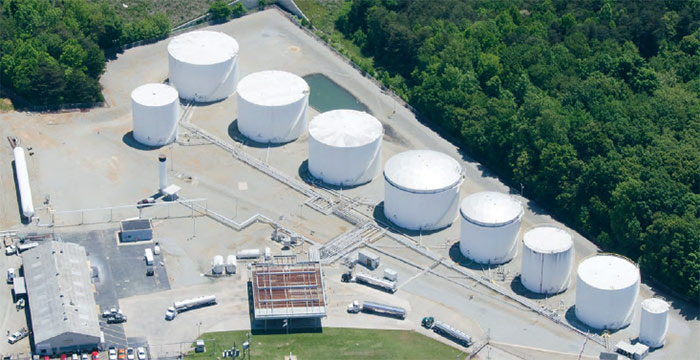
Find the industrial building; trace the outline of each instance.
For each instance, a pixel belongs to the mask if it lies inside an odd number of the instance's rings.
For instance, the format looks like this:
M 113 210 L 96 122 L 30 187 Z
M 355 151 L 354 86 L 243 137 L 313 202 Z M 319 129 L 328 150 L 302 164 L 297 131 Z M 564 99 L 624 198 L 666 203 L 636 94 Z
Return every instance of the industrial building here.
M 517 237 L 520 230 L 521 221 L 524 211 L 520 202 L 511 196 L 496 192 L 479 192 L 466 197 L 462 202 L 460 209 L 461 217 L 460 244 L 460 251 L 466 257 L 478 263 L 485 264 L 503 264 L 513 259 L 517 254 Z
M 97 315 L 96 305 L 90 280 L 90 274 L 85 249 L 76 244 L 50 241 L 23 253 L 22 258 L 36 354 L 43 355 L 94 350 L 101 344 L 102 335 Z
M 562 229 L 551 226 L 540 226 L 527 231 L 523 237 L 523 247 L 521 277 L 521 282 L 525 288 L 533 292 L 541 294 L 555 294 L 566 290 L 570 283 L 570 277 L 573 265 L 574 256 L 573 239 L 570 233 Z
M 257 263 L 252 264 L 252 274 L 251 278 L 254 313 L 255 320 L 268 320 L 298 318 L 320 318 L 326 316 L 326 297 L 320 265 L 318 262 L 298 262 L 294 256 L 274 257 L 273 262 Z
M 237 126 L 241 134 L 254 141 L 262 143 L 283 143 L 295 140 L 306 131 L 308 119 L 308 103 L 310 90 L 308 85 L 304 79 L 294 74 L 282 71 L 263 71 L 248 75 L 241 80 L 237 88 L 238 113 Z
M 239 46 L 236 40 L 224 33 L 211 31 L 194 31 L 174 37 L 168 45 L 169 65 L 169 83 L 176 88 L 181 98 L 202 102 L 210 102 L 224 99 L 231 95 L 236 89 L 239 75 L 238 63 L 239 59 L 238 54 Z
M 177 125 L 180 111 L 178 91 L 171 86 L 155 83 L 140 86 L 132 91 L 131 96 L 132 102 L 133 136 L 136 141 L 149 146 L 164 146 L 176 140 L 178 128 Z
M 120 221 L 120 239 L 122 242 L 126 242 L 147 241 L 153 239 L 153 234 L 152 223 L 150 219 L 128 219 L 130 220 Z
M 446 154 L 430 150 L 410 150 L 398 154 L 390 158 L 386 163 L 384 169 L 385 184 L 384 191 L 384 213 L 387 219 L 401 227 L 412 230 L 435 230 L 447 227 L 456 219 L 459 202 L 459 192 L 463 179 L 463 170 L 459 162 Z
M 599 254 L 586 258 L 579 266 L 577 272 L 577 283 L 575 305 L 575 313 L 577 318 L 585 324 L 596 329 L 617 330 L 630 324 L 634 316 L 634 308 L 640 285 L 640 274 L 639 269 L 631 260 L 615 254 Z
M 367 183 L 376 177 L 381 169 L 381 162 L 383 127 L 375 117 L 367 113 L 354 110 L 333 110 L 321 114 L 313 118 L 309 125 L 309 157 L 308 164 L 309 172 L 316 178 L 326 183 L 339 186 L 351 186 Z
M 650 298 L 642 301 L 641 306 L 642 310 L 641 315 L 639 341 L 652 349 L 664 346 L 668 326 L 669 304 L 664 300 L 656 298 Z

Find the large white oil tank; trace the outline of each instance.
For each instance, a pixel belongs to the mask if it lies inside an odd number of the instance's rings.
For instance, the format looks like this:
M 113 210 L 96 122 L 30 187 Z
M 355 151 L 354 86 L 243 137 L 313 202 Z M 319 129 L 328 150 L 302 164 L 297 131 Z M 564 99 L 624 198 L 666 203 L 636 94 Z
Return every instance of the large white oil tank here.
M 575 308 L 576 317 L 585 324 L 596 329 L 616 330 L 629 325 L 634 317 L 634 308 L 640 285 L 640 273 L 638 268 L 631 260 L 615 254 L 599 254 L 587 258 L 579 265 L 577 273 L 577 282 Z
M 13 151 L 15 171 L 17 180 L 20 197 L 20 204 L 22 213 L 27 219 L 31 219 L 35 213 L 29 180 L 27 167 L 24 149 L 21 147 L 15 147 Z
M 138 87 L 132 91 L 131 95 L 132 101 L 133 135 L 134 139 L 143 144 L 151 146 L 161 146 L 166 145 L 174 141 L 177 136 L 178 122 L 180 109 L 178 93 L 176 89 L 170 86 L 158 83 L 150 83 Z
M 237 126 L 241 134 L 254 141 L 264 143 L 283 143 L 295 140 L 306 130 L 308 119 L 308 102 L 310 90 L 305 80 L 297 75 L 282 71 L 276 71 L 272 70 L 253 73 L 246 76 L 239 83 L 237 89 L 238 113 Z
M 178 90 L 180 98 L 204 102 L 209 102 L 224 99 L 231 95 L 236 89 L 239 75 L 238 62 L 239 45 L 234 38 L 220 32 L 208 31 L 192 31 L 173 38 L 168 45 L 169 63 L 169 82 Z
M 645 299 L 641 304 L 641 316 L 639 341 L 653 349 L 665 345 L 665 339 L 668 328 L 668 324 L 669 304 L 664 300 L 656 298 Z
M 493 192 L 480 192 L 468 196 L 463 200 L 460 209 L 461 216 L 460 251 L 465 257 L 482 264 L 502 264 L 513 259 L 517 253 L 517 237 L 520 230 L 521 221 L 524 211 L 520 202 L 512 196 L 503 193 Z
M 463 180 L 463 170 L 459 162 L 446 154 L 430 150 L 410 150 L 398 154 L 390 158 L 386 163 L 384 169 L 385 184 L 384 205 L 384 214 L 393 223 L 404 228 L 414 230 L 435 230 L 449 226 L 456 219 L 459 202 L 459 190 Z
M 343 186 L 349 186 L 367 183 L 377 176 L 381 168 L 381 156 L 383 128 L 380 122 L 373 116 L 365 112 L 353 110 L 333 110 L 321 114 L 313 118 L 309 125 L 309 155 L 308 166 L 310 174 L 328 184 Z
M 222 274 L 224 270 L 224 263 L 223 256 L 219 255 L 215 255 L 213 259 L 212 266 L 212 273 L 216 275 Z
M 523 247 L 521 277 L 521 281 L 524 287 L 533 292 L 543 294 L 554 294 L 562 292 L 568 288 L 574 259 L 573 239 L 570 233 L 562 229 L 551 226 L 540 226 L 527 231 L 523 237 Z

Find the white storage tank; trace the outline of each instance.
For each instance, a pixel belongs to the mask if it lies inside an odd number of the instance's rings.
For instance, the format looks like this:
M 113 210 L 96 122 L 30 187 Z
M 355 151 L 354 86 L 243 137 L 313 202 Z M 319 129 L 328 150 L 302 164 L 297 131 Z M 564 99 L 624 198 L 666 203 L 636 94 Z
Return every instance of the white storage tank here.
M 238 63 L 238 56 L 239 46 L 235 39 L 221 32 L 207 31 L 192 31 L 173 38 L 168 45 L 169 63 L 169 82 L 178 90 L 180 98 L 204 102 L 209 102 L 224 99 L 231 95 L 236 89 L 239 74 Z
M 638 267 L 628 259 L 616 254 L 599 254 L 587 258 L 579 265 L 577 273 L 577 282 L 575 308 L 576 317 L 585 324 L 596 329 L 616 330 L 629 325 L 634 317 L 634 308 L 640 285 L 640 273 Z
M 217 255 L 213 257 L 212 269 L 212 273 L 216 275 L 222 274 L 224 270 L 224 263 L 223 258 L 221 255 Z
M 256 259 L 260 257 L 262 252 L 258 249 L 243 249 L 245 250 L 238 251 L 236 255 L 237 259 Z
M 134 139 L 140 143 L 150 146 L 164 146 L 176 140 L 178 128 L 177 125 L 180 112 L 178 92 L 175 88 L 167 85 L 156 83 L 150 83 L 138 87 L 132 91 L 131 95 L 132 103 L 133 135 Z
M 460 209 L 461 216 L 460 251 L 466 257 L 478 263 L 485 264 L 502 264 L 513 259 L 517 253 L 517 237 L 520 230 L 521 221 L 524 211 L 520 202 L 512 196 L 496 192 L 480 192 L 468 196 L 463 200 Z
M 398 154 L 390 158 L 386 163 L 384 169 L 385 184 L 384 205 L 384 215 L 392 222 L 401 227 L 412 230 L 437 230 L 451 225 L 457 216 L 457 211 L 459 203 L 459 192 L 463 179 L 463 170 L 458 161 L 443 153 L 430 150 L 410 150 Z
M 283 143 L 295 140 L 306 130 L 308 119 L 308 102 L 310 89 L 305 80 L 297 75 L 282 71 L 276 71 L 272 70 L 253 73 L 243 78 L 239 83 L 237 89 L 238 113 L 237 125 L 241 134 L 254 141 L 262 143 Z
M 668 328 L 668 324 L 669 304 L 664 300 L 656 298 L 645 299 L 641 304 L 641 316 L 639 341 L 653 349 L 665 345 L 665 339 Z
M 228 255 L 226 261 L 226 263 L 225 270 L 227 274 L 235 274 L 237 269 L 237 260 L 235 256 L 233 255 Z
M 521 281 L 524 287 L 533 292 L 541 294 L 555 294 L 565 291 L 569 286 L 574 257 L 573 239 L 570 233 L 562 229 L 551 226 L 540 226 L 527 231 L 523 237 L 523 247 L 521 277 Z
M 313 118 L 309 125 L 309 156 L 308 165 L 309 171 L 314 177 L 332 185 L 345 186 L 359 185 L 369 182 L 377 176 L 381 168 L 381 156 L 383 128 L 380 122 L 373 116 L 365 112 L 353 110 L 333 110 L 321 114 Z

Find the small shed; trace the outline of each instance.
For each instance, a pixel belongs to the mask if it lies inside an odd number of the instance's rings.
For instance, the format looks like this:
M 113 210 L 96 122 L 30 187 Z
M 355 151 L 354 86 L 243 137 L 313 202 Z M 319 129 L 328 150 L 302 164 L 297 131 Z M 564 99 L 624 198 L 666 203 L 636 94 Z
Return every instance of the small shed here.
M 151 240 L 153 236 L 152 225 L 151 219 L 129 219 L 121 222 L 121 229 L 120 233 L 122 242 L 127 242 L 146 241 Z

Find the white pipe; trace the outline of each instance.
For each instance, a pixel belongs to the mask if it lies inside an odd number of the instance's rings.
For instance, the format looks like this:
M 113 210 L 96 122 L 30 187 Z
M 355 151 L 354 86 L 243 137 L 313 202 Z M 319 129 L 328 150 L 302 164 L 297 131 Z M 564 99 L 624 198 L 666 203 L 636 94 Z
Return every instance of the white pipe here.
M 167 174 L 166 161 L 166 157 L 164 154 L 160 154 L 158 159 L 159 161 L 159 191 L 162 193 L 167 186 Z
M 23 147 L 15 147 L 14 150 L 15 170 L 19 189 L 21 206 L 23 215 L 29 219 L 30 219 L 34 216 L 35 212 L 33 205 L 31 190 L 29 182 L 26 161 Z

